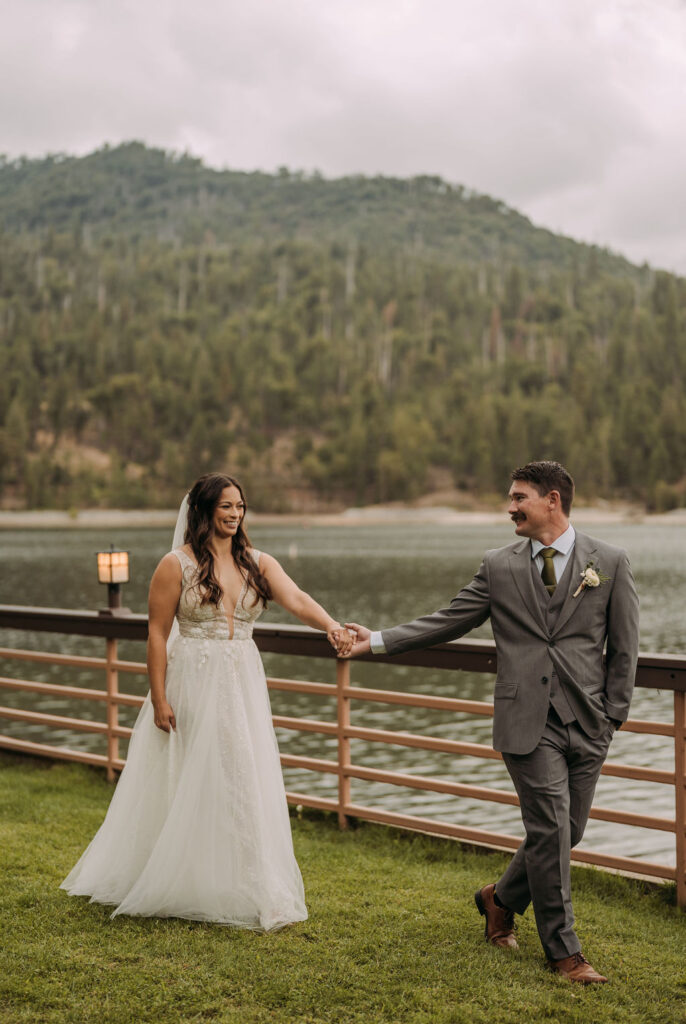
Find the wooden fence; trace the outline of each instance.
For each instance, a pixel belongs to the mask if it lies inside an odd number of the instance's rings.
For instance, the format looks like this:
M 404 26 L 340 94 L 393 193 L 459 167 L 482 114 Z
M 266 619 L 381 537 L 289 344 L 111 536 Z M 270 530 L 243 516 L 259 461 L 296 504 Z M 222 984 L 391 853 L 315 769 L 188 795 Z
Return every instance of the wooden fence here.
M 493 704 L 403 691 L 366 688 L 352 684 L 350 661 L 336 660 L 336 684 L 270 677 L 270 689 L 329 697 L 336 704 L 336 718 L 329 721 L 274 715 L 275 727 L 330 736 L 336 740 L 337 760 L 281 754 L 282 766 L 333 774 L 338 780 L 336 800 L 302 792 L 288 792 L 288 802 L 336 812 L 342 828 L 353 817 L 451 837 L 500 849 L 515 849 L 521 841 L 519 837 L 351 802 L 351 779 L 356 779 L 517 806 L 518 800 L 513 792 L 421 775 L 377 769 L 351 761 L 351 740 L 501 760 L 501 755 L 487 745 L 399 731 L 355 726 L 350 708 L 358 701 L 492 717 Z M 97 733 L 106 738 L 107 755 L 0 735 L 0 748 L 20 752 L 101 766 L 112 780 L 125 763 L 119 752 L 119 740 L 128 738 L 132 730 L 118 724 L 119 706 L 140 707 L 144 698 L 119 691 L 120 674 L 147 672 L 144 663 L 120 660 L 117 648 L 119 639 L 146 641 L 148 617 L 134 614 L 109 616 L 93 612 L 0 605 L 0 628 L 104 638 L 105 657 L 89 657 L 4 647 L 0 648 L 0 658 L 105 672 L 105 689 L 95 689 L 0 676 L 0 688 L 106 704 L 106 721 L 94 721 L 0 705 L 0 719 L 36 724 L 49 728 Z M 670 818 L 593 806 L 591 818 L 674 833 L 676 866 L 647 862 L 629 856 L 574 849 L 573 860 L 617 870 L 676 882 L 678 906 L 686 908 L 686 656 L 640 654 L 636 686 L 673 692 L 674 722 L 628 720 L 622 731 L 671 737 L 674 744 L 674 771 L 608 761 L 602 769 L 605 775 L 673 786 L 675 793 L 675 816 Z M 363 660 L 389 664 L 494 673 L 497 664 L 493 642 L 473 640 L 448 643 L 394 657 L 366 655 Z M 260 651 L 296 656 L 334 658 L 324 635 L 301 626 L 257 625 L 254 638 Z

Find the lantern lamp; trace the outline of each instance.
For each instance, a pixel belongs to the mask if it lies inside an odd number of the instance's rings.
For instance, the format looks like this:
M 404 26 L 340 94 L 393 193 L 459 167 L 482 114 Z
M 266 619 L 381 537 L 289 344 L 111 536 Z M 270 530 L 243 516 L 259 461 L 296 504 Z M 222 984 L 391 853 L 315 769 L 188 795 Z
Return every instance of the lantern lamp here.
M 129 614 L 129 609 L 121 608 L 121 584 L 129 582 L 129 552 L 117 549 L 112 544 L 109 551 L 97 551 L 97 559 L 98 581 L 108 586 L 108 609 L 101 609 L 100 614 L 116 615 L 121 614 Z

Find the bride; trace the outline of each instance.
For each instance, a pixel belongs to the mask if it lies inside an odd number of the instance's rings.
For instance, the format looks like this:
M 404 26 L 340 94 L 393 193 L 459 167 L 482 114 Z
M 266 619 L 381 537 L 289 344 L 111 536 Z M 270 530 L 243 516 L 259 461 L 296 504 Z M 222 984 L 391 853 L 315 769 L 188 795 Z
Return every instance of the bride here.
M 251 636 L 254 622 L 272 598 L 306 624 L 325 631 L 340 654 L 347 655 L 353 639 L 320 605 L 298 588 L 273 557 L 252 548 L 244 527 L 246 504 L 241 485 L 230 476 L 213 474 L 200 477 L 182 503 L 172 550 L 160 561 L 150 584 L 148 662 L 150 690 L 133 730 L 127 760 L 102 826 L 61 887 L 73 895 L 87 895 L 97 902 L 116 906 L 112 917 L 120 914 L 188 918 L 265 931 L 307 918 L 302 879 L 293 851 L 289 818 L 263 666 Z

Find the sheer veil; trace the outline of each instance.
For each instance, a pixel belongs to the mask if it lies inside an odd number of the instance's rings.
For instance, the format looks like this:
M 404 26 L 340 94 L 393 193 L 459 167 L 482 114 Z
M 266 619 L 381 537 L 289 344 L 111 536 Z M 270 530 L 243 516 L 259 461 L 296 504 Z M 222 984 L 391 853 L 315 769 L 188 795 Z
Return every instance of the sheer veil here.
M 172 550 L 176 549 L 184 545 L 185 535 L 187 525 L 188 511 L 188 504 L 189 496 L 187 492 L 181 503 L 178 514 L 174 532 L 172 546 Z
M 182 547 L 184 543 L 188 514 L 188 494 L 186 494 L 183 499 L 180 506 L 175 527 L 172 544 L 172 550 Z M 179 633 L 179 625 L 175 616 L 167 641 L 167 652 L 169 655 L 172 645 Z

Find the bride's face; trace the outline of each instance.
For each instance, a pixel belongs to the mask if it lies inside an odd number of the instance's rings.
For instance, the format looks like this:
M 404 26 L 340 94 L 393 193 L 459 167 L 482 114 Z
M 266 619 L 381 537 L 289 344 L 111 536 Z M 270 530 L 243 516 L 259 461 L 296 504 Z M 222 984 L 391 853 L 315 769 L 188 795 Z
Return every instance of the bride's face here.
M 233 537 L 237 531 L 245 513 L 245 506 L 239 490 L 234 486 L 229 486 L 222 491 L 213 515 L 213 528 L 215 536 L 219 539 Z

